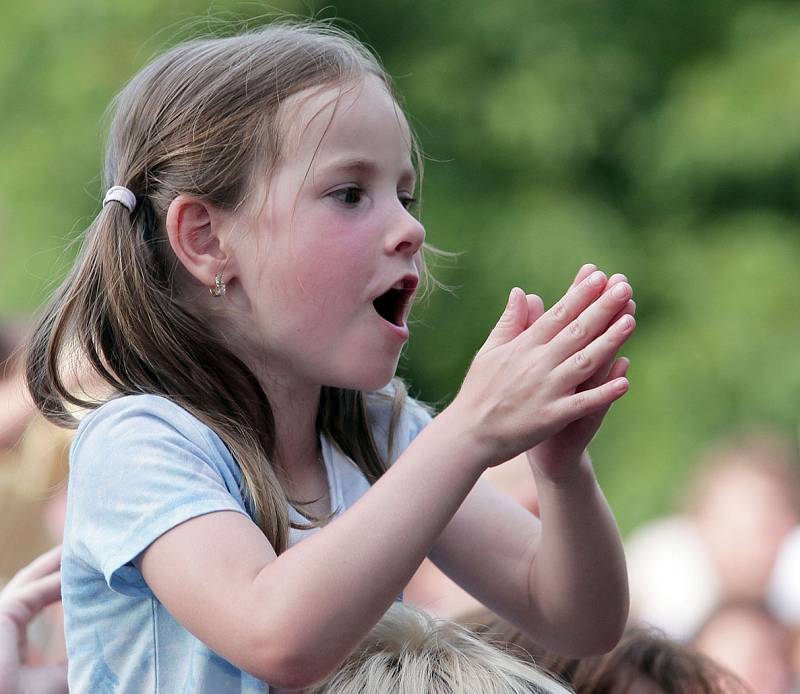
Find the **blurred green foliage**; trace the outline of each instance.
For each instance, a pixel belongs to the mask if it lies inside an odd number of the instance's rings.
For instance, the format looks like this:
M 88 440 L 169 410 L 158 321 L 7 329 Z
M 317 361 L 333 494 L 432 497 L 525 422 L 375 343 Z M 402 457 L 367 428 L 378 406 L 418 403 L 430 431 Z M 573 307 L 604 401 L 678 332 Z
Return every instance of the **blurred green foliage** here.
M 218 1 L 210 8 L 199 0 L 37 1 L 5 4 L 0 31 L 0 315 L 6 318 L 32 311 L 61 277 L 75 250 L 70 244 L 98 208 L 102 143 L 98 127 L 112 95 L 155 53 L 179 39 L 205 30 L 219 18 L 247 19 L 277 10 L 337 17 L 374 47 L 396 79 L 427 155 L 423 216 L 432 244 L 463 255 L 435 272 L 454 292 L 438 292 L 415 312 L 416 326 L 401 369 L 423 399 L 444 403 L 454 395 L 471 357 L 498 316 L 513 284 L 541 294 L 548 305 L 560 296 L 583 261 L 628 274 L 637 295 L 639 330 L 630 344 L 632 391 L 611 413 L 593 448 L 599 473 L 624 530 L 669 508 L 699 448 L 715 436 L 752 423 L 772 423 L 794 434 L 800 409 L 800 283 L 797 270 L 800 259 L 800 9 L 795 2 L 696 0 L 692 2 L 541 0 L 376 3 L 372 0 L 342 0 L 334 6 L 289 2 L 268 6 Z

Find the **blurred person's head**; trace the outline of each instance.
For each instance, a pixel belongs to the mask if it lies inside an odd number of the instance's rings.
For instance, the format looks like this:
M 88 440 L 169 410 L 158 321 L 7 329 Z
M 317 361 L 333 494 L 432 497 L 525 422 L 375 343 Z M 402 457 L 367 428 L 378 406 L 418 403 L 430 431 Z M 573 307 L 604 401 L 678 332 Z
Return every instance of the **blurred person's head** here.
M 488 641 L 501 647 L 509 648 L 518 658 L 531 662 L 573 688 L 577 694 L 747 694 L 746 688 L 731 674 L 710 659 L 652 629 L 629 627 L 618 645 L 606 655 L 584 658 L 562 656 L 545 650 L 514 626 L 486 609 L 466 616 L 460 621 Z
M 17 371 L 19 359 L 17 357 L 19 353 L 19 349 L 23 343 L 25 334 L 25 329 L 22 321 L 5 321 L 0 323 L 0 380 L 8 378 Z
M 706 451 L 699 461 L 697 471 L 688 489 L 687 510 L 695 520 L 720 579 L 720 591 L 723 599 L 742 598 L 759 599 L 763 596 L 781 544 L 790 531 L 800 520 L 800 485 L 798 478 L 796 450 L 791 441 L 777 432 L 765 429 L 734 435 L 722 440 Z
M 758 694 L 789 694 L 792 686 L 792 635 L 788 628 L 777 620 L 760 602 L 733 602 L 722 605 L 709 616 L 695 636 L 694 643 L 697 650 L 733 672 Z
M 464 627 L 447 620 L 433 618 L 425 612 L 400 604 L 394 604 L 334 675 L 323 683 L 307 690 L 307 694 L 567 694 L 568 690 L 542 673 L 533 665 L 522 661 L 479 638 Z

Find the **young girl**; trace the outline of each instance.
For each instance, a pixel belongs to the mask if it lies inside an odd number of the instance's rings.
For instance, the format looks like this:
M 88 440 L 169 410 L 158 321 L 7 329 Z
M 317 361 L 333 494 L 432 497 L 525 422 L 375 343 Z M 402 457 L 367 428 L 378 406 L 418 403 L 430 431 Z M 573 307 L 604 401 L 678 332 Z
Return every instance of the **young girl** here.
M 540 299 L 514 288 L 498 325 L 478 353 L 453 403 L 433 420 L 392 378 L 409 331 L 405 322 L 417 289 L 425 231 L 413 212 L 416 146 L 387 76 L 363 45 L 328 27 L 309 25 L 274 25 L 245 35 L 194 41 L 173 48 L 141 71 L 117 98 L 105 169 L 108 193 L 70 275 L 47 308 L 31 343 L 28 382 L 39 408 L 58 422 L 70 422 L 73 408 L 96 408 L 80 422 L 72 450 L 62 574 L 71 689 L 80 692 L 253 692 L 309 686 L 334 670 L 378 621 L 426 555 L 473 595 L 551 649 L 578 655 L 608 650 L 620 636 L 627 614 L 627 584 L 619 534 L 584 450 L 609 406 L 627 390 L 627 361 L 614 357 L 633 329 L 630 284 L 585 266 L 564 298 L 545 314 Z M 478 480 L 483 470 L 526 452 L 539 490 L 542 522 Z

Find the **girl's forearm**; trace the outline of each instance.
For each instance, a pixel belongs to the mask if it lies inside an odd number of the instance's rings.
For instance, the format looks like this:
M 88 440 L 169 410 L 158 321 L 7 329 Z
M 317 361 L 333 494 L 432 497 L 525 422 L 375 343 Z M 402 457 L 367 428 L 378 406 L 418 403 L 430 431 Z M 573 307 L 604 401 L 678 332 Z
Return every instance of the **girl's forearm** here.
M 572 477 L 556 484 L 546 479 L 533 467 L 541 508 L 542 535 L 531 574 L 530 588 L 539 606 L 539 616 L 549 624 L 545 631 L 553 637 L 546 646 L 559 652 L 579 656 L 601 653 L 612 649 L 621 636 L 628 614 L 628 593 L 627 572 L 621 538 L 613 515 L 597 482 L 588 454 L 584 453 L 580 464 Z
M 256 578 L 253 586 L 258 603 L 270 606 L 266 617 L 272 634 L 281 634 L 284 652 L 297 659 L 296 666 L 313 679 L 330 671 L 359 643 L 402 590 L 486 467 L 469 441 L 454 433 L 462 429 L 449 423 L 452 414 L 445 410 L 424 430 L 395 463 L 357 503 L 319 532 L 291 548 L 265 567 Z

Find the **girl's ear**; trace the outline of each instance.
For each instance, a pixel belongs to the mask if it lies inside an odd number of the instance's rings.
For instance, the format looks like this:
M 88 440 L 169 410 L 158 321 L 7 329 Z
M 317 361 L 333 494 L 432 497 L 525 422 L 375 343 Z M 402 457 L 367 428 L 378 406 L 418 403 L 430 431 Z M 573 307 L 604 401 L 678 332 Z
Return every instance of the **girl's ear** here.
M 206 201 L 193 197 L 181 194 L 172 201 L 166 214 L 166 229 L 171 247 L 180 262 L 191 275 L 205 286 L 212 287 L 215 283 L 215 277 L 224 269 L 228 256 L 224 249 L 224 240 L 222 235 L 225 231 L 224 216 L 221 211 Z

